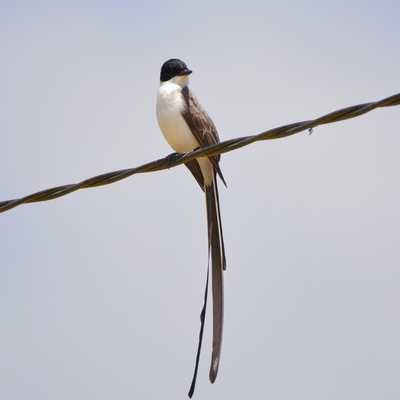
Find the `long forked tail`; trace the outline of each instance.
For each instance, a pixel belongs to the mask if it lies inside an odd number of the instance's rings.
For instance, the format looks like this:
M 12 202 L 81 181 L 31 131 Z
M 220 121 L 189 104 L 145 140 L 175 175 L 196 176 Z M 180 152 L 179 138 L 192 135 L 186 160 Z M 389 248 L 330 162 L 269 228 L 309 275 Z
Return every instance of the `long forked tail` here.
M 211 364 L 209 377 L 213 384 L 217 376 L 221 352 L 223 327 L 224 300 L 223 287 L 223 272 L 226 268 L 226 262 L 221 222 L 218 191 L 214 173 L 212 185 L 205 187 L 207 214 L 208 238 L 208 244 L 209 262 L 211 258 L 212 272 L 213 313 L 213 346 Z M 209 274 L 209 266 L 208 266 L 203 308 L 200 316 L 201 326 L 199 336 L 199 341 L 194 374 L 188 396 L 192 398 L 195 388 L 203 336 L 205 319 L 207 305 Z

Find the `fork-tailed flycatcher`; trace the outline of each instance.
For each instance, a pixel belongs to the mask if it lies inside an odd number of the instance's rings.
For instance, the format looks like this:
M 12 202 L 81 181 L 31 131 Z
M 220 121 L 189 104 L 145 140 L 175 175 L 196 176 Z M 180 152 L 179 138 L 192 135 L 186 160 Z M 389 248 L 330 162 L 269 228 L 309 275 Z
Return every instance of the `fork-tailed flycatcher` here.
M 169 145 L 178 153 L 183 153 L 219 143 L 218 133 L 213 122 L 188 86 L 188 75 L 193 72 L 187 68 L 185 63 L 178 59 L 170 59 L 162 65 L 160 77 L 160 85 L 157 96 L 157 117 L 160 128 Z M 226 184 L 219 166 L 220 155 L 197 158 L 185 163 L 204 192 L 206 200 L 209 256 L 211 260 L 213 309 L 213 338 L 211 364 L 209 376 L 211 383 L 215 381 L 217 375 L 220 360 L 222 339 L 224 303 L 223 288 L 223 272 L 226 268 L 226 263 L 216 177 L 217 173 L 226 187 Z M 189 398 L 193 395 L 196 379 L 203 332 L 207 293 L 208 279 L 207 275 L 205 302 L 201 318 L 201 328 L 199 338 L 199 344 L 193 380 L 189 393 Z

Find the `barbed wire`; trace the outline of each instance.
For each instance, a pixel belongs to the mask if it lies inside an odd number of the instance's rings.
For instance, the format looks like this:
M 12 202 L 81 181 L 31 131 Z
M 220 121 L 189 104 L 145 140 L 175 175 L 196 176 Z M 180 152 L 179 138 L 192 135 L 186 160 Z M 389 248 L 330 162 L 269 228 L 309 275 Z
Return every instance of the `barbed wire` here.
M 182 154 L 174 153 L 164 158 L 147 163 L 138 167 L 111 172 L 96 176 L 85 180 L 79 183 L 60 186 L 40 191 L 19 199 L 4 201 L 0 202 L 0 212 L 4 212 L 25 203 L 31 203 L 52 200 L 84 188 L 96 187 L 113 183 L 138 173 L 142 173 L 158 171 L 171 168 L 179 165 L 201 156 L 208 156 L 226 153 L 248 145 L 257 141 L 275 139 L 281 138 L 295 134 L 305 130 L 312 131 L 315 126 L 342 121 L 362 115 L 375 109 L 381 107 L 400 105 L 400 93 L 379 101 L 361 104 L 341 109 L 330 113 L 316 119 L 291 124 L 272 129 L 253 136 L 248 136 L 227 140 L 212 146 Z

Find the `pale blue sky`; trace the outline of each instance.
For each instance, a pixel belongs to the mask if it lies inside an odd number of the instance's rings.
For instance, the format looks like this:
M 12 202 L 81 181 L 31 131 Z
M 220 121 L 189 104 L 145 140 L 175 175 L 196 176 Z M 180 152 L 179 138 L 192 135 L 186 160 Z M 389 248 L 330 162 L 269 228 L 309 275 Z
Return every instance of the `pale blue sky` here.
M 194 72 L 189 83 L 217 125 L 221 140 L 253 134 L 289 123 L 315 118 L 340 108 L 384 98 L 400 92 L 399 1 L 336 1 L 270 2 L 214 1 L 173 1 L 79 1 L 61 2 L 3 1 L 0 5 L 0 201 L 16 198 L 50 187 L 77 182 L 101 173 L 137 166 L 171 153 L 156 123 L 155 103 L 160 67 L 168 58 L 181 57 Z M 306 132 L 284 139 L 258 143 L 222 156 L 221 166 L 229 189 L 219 186 L 228 265 L 225 275 L 226 309 L 223 349 L 219 375 L 214 386 L 207 381 L 211 350 L 211 318 L 207 322 L 195 399 L 313 400 L 396 399 L 400 398 L 400 211 L 399 106 L 377 110 L 353 120 L 317 127 L 311 136 Z M 21 206 L 0 215 L 0 399 L 33 400 L 185 399 L 193 371 L 207 262 L 204 197 L 186 167 L 139 175 L 105 187 L 83 190 L 53 201 Z

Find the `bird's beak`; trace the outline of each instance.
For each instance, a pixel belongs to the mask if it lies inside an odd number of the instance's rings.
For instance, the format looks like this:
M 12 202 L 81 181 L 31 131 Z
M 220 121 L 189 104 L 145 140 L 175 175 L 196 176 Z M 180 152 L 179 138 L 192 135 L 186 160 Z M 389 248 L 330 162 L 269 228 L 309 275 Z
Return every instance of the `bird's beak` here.
M 188 69 L 185 70 L 178 74 L 179 76 L 183 76 L 191 74 L 193 71 Z

